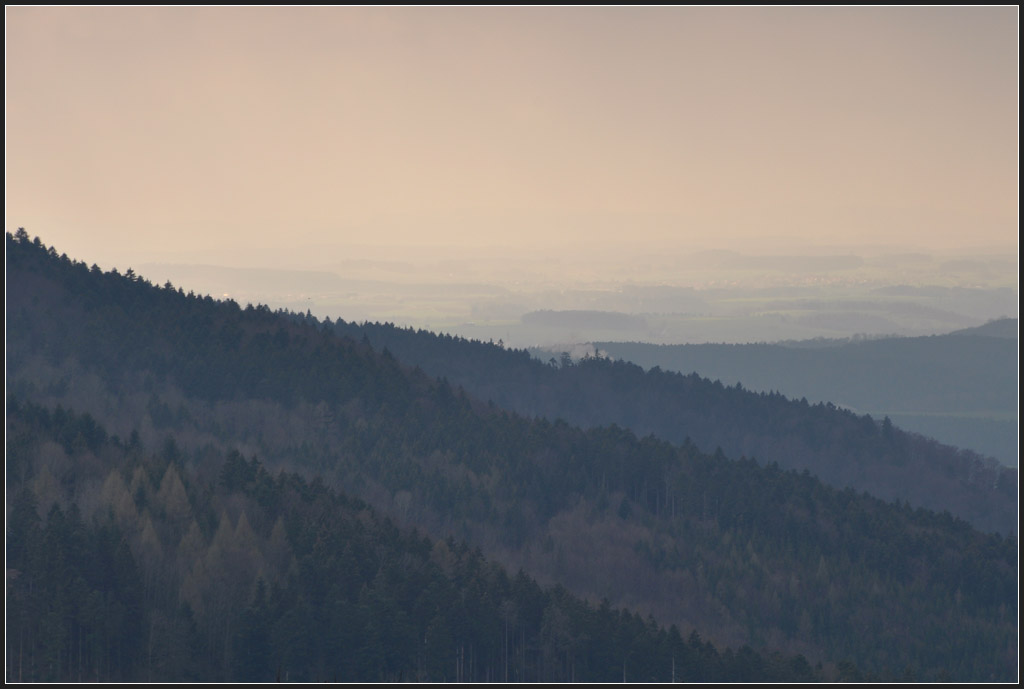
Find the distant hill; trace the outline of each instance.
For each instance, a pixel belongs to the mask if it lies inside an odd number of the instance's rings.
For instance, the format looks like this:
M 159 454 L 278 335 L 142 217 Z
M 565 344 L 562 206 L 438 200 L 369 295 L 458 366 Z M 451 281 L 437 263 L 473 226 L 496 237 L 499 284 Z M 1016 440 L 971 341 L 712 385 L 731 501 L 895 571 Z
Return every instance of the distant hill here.
M 824 401 L 816 405 L 776 393 L 760 393 L 745 389 L 749 383 L 727 385 L 696 374 L 685 375 L 657 368 L 646 371 L 634 364 L 592 358 L 574 362 L 566 355 L 545 363 L 521 352 L 482 343 L 382 324 L 354 324 L 337 321 L 334 331 L 390 350 L 396 357 L 464 388 L 473 395 L 525 415 L 561 418 L 586 427 L 616 423 L 642 435 L 652 434 L 678 444 L 688 440 L 707 453 L 720 448 L 730 457 L 746 456 L 813 474 L 831 485 L 864 490 L 885 499 L 910 501 L 912 505 L 948 511 L 986 529 L 1017 533 L 1016 472 L 1000 466 L 995 460 L 892 428 L 897 441 L 878 449 L 871 439 L 886 417 L 868 418 Z M 990 354 L 978 367 L 989 370 L 989 382 L 997 389 L 980 393 L 992 397 L 990 404 L 1006 406 L 1012 398 L 1003 391 L 1008 381 L 994 371 L 1013 343 L 992 338 L 979 338 Z M 726 351 L 769 351 L 796 366 L 808 355 L 820 357 L 823 363 L 800 376 L 812 380 L 816 370 L 828 375 L 835 347 L 801 350 L 762 345 L 721 347 Z M 922 339 L 932 346 L 932 359 L 941 362 L 961 339 Z M 930 384 L 937 373 L 923 360 L 917 368 L 921 387 Z M 845 392 L 877 395 L 870 375 Z M 890 353 L 885 346 L 876 355 L 880 367 Z M 666 351 L 656 347 L 634 345 L 637 351 Z M 891 394 L 900 394 L 900 384 L 890 386 Z M 871 341 L 863 343 L 867 351 L 876 351 Z M 852 405 L 847 396 L 833 401 Z M 971 377 L 962 375 L 966 387 Z
M 857 341 L 830 341 L 821 347 L 817 341 L 777 344 L 752 344 L 652 345 L 641 343 L 597 342 L 593 345 L 615 358 L 627 360 L 646 368 L 656 367 L 683 373 L 694 372 L 727 385 L 741 384 L 751 391 L 776 391 L 792 398 L 805 398 L 812 402 L 829 402 L 879 418 L 886 416 L 903 428 L 934 437 L 942 442 L 977 451 L 1013 466 L 1017 465 L 1018 363 L 1015 319 L 1006 319 L 940 336 L 879 338 Z
M 954 331 L 948 335 L 973 335 L 1014 339 L 1019 339 L 1019 320 L 1015 318 L 1003 318 L 990 321 L 980 326 Z

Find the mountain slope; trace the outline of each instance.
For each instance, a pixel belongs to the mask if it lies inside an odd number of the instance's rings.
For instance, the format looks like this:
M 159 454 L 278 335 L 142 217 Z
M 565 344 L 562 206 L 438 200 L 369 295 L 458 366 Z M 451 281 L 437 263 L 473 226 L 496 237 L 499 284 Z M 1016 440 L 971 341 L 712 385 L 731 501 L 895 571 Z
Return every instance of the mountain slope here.
M 354 324 L 337 321 L 334 331 L 387 349 L 401 359 L 463 387 L 473 395 L 525 415 L 562 418 L 585 427 L 616 423 L 641 435 L 652 434 L 675 443 L 690 441 L 706 453 L 720 448 L 730 457 L 748 456 L 800 471 L 807 470 L 831 485 L 864 490 L 884 499 L 909 501 L 912 505 L 949 511 L 981 528 L 1006 533 L 1017 533 L 1017 471 L 986 457 L 943 445 L 876 420 L 840 409 L 829 403 L 812 405 L 777 394 L 757 393 L 704 378 L 655 369 L 646 371 L 633 364 L 590 358 L 574 363 L 568 358 L 546 365 L 523 352 L 508 351 L 496 346 L 381 324 Z
M 20 399 L 53 408 L 57 403 L 90 413 L 120 438 L 137 435 L 144 447 L 172 443 L 201 474 L 212 471 L 210 461 L 236 447 L 275 471 L 291 468 L 323 479 L 407 522 L 415 522 L 435 536 L 465 538 L 513 569 L 521 566 L 544 582 L 558 581 L 576 593 L 657 614 L 659 622 L 706 634 L 718 643 L 802 653 L 814 661 L 847 659 L 872 672 L 895 672 L 910 665 L 926 676 L 983 679 L 1010 677 L 1016 664 L 1013 656 L 1016 546 L 1013 541 L 976 532 L 962 521 L 826 486 L 812 477 L 670 444 L 615 427 L 582 431 L 563 422 L 518 417 L 399 364 L 391 354 L 336 335 L 331 326 L 159 288 L 135 276 L 89 270 L 26 238 L 8 236 L 8 385 Z M 885 429 L 872 424 L 877 448 L 894 442 Z
M 833 403 L 881 418 L 886 415 L 902 427 L 933 436 L 945 442 L 989 454 L 1012 466 L 1017 463 L 1017 337 L 990 336 L 985 333 L 1016 331 L 1016 320 L 1005 319 L 1006 326 L 996 321 L 985 328 L 939 336 L 878 339 L 829 343 L 812 347 L 810 343 L 726 345 L 652 345 L 640 343 L 594 343 L 600 350 L 647 368 L 657 367 L 686 374 L 692 371 L 732 386 L 740 381 L 746 388 L 758 391 L 778 391 L 790 397 Z
M 619 681 L 625 675 L 633 681 L 811 681 L 825 678 L 802 658 L 760 654 L 748 647 L 723 653 L 694 633 L 685 641 L 677 628 L 666 629 L 627 611 L 589 605 L 559 587 L 543 589 L 521 572 L 514 578 L 462 542 L 432 542 L 417 532 L 398 528 L 365 505 L 291 473 L 271 476 L 257 459 L 246 460 L 236 452 L 204 458 L 204 467 L 192 466 L 172 441 L 153 454 L 137 441 L 112 437 L 89 416 L 12 401 L 8 404 L 9 465 L 18 488 L 8 489 L 7 680 L 26 681 L 340 681 Z

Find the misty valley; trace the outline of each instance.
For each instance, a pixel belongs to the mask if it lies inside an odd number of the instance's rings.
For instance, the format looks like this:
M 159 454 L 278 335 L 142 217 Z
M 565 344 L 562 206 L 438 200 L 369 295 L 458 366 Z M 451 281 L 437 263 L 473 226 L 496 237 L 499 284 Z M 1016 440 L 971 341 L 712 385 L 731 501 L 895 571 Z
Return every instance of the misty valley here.
M 832 286 L 829 298 L 815 300 L 791 286 L 720 292 L 675 287 L 526 293 L 480 281 L 469 298 L 460 287 L 407 281 L 408 302 L 390 292 L 388 308 L 418 310 L 422 320 L 346 320 L 324 311 L 372 294 L 389 263 L 349 265 L 319 276 L 322 299 L 315 314 L 304 297 L 243 304 L 215 269 L 151 266 L 102 270 L 21 231 L 6 234 L 6 677 L 8 681 L 303 681 L 650 682 L 1015 681 L 1018 671 L 1017 323 L 1014 291 L 994 282 L 985 290 Z M 741 301 L 770 321 L 801 323 L 790 341 L 720 344 L 750 327 L 733 307 Z M 773 271 L 779 265 L 724 252 L 693 259 L 711 271 Z M 844 255 L 818 258 L 815 270 L 872 271 L 877 265 Z M 297 277 L 273 272 L 244 278 L 278 295 Z M 878 317 L 908 329 L 890 337 L 858 337 Z M 946 268 L 989 274 L 1004 268 L 980 262 Z M 701 321 L 705 337 L 687 339 Z M 677 270 L 676 258 L 656 269 Z

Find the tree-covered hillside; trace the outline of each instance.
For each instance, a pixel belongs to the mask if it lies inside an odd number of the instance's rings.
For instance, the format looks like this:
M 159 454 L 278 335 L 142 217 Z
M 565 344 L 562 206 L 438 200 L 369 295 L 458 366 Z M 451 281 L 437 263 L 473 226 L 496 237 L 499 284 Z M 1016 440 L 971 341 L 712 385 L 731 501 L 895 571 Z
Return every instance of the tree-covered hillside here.
M 778 391 L 792 398 L 832 403 L 880 418 L 888 415 L 899 425 L 950 444 L 995 457 L 1011 467 L 1017 464 L 1018 357 L 1015 319 L 1004 319 L 979 328 L 926 337 L 899 337 L 823 342 L 807 341 L 777 344 L 704 344 L 658 345 L 623 342 L 593 343 L 614 358 L 627 360 L 648 369 L 654 367 L 683 373 L 698 372 L 701 376 L 733 386 L 738 382 L 752 391 Z M 1005 336 L 1012 327 L 1013 336 Z
M 520 417 L 401 364 L 390 352 L 336 335 L 335 325 L 182 293 L 168 284 L 160 288 L 133 274 L 93 270 L 23 236 L 7 236 L 8 387 L 23 403 L 86 412 L 106 431 L 146 447 L 166 447 L 211 486 L 221 458 L 236 449 L 245 457 L 258 456 L 271 477 L 283 469 L 321 480 L 436 538 L 465 540 L 490 558 L 587 598 L 654 614 L 659 624 L 675 624 L 685 638 L 693 629 L 720 645 L 805 655 L 813 664 L 849 661 L 868 673 L 973 680 L 1012 678 L 1016 665 L 1016 542 L 980 532 L 952 517 L 827 486 L 812 476 L 783 470 L 780 466 L 702 452 L 692 443 L 675 445 L 616 426 L 582 430 L 562 421 Z M 892 430 L 850 415 L 859 437 L 880 451 L 900 440 Z M 51 472 L 8 472 L 39 491 L 57 492 L 69 479 Z M 240 528 L 240 510 L 216 508 L 202 535 Z M 136 504 L 148 494 L 129 483 L 125 492 Z M 214 577 L 230 565 L 218 559 L 206 569 Z M 249 530 L 260 532 L 253 512 L 245 511 Z M 90 431 L 70 440 L 88 447 Z M 565 666 L 573 671 L 571 640 Z
M 198 465 L 169 438 L 156 454 L 141 445 L 137 435 L 125 440 L 111 436 L 90 416 L 8 400 L 8 485 L 6 675 L 8 681 L 526 681 L 814 681 L 827 677 L 800 656 L 765 655 L 748 648 L 719 650 L 692 631 L 685 640 L 679 630 L 604 603 L 593 607 L 559 587 L 544 589 L 522 572 L 513 577 L 462 542 L 432 540 L 380 517 L 368 506 L 294 474 L 271 475 L 258 459 L 207 451 Z M 846 666 L 827 670 L 832 675 L 856 672 Z
M 356 324 L 339 321 L 332 325 L 336 332 L 390 350 L 396 357 L 465 388 L 472 395 L 525 415 L 561 418 L 584 427 L 617 424 L 642 435 L 652 434 L 675 443 L 691 442 L 706 453 L 721 448 L 728 457 L 746 456 L 800 471 L 806 470 L 833 486 L 866 491 L 879 497 L 951 513 L 987 530 L 1017 534 L 1017 470 L 971 452 L 949 447 L 865 415 L 859 415 L 825 402 L 811 405 L 804 399 L 792 400 L 779 393 L 757 393 L 692 374 L 685 375 L 656 368 L 646 371 L 634 364 L 590 357 L 577 362 L 566 356 L 544 363 L 521 351 L 509 351 L 498 346 L 382 324 Z

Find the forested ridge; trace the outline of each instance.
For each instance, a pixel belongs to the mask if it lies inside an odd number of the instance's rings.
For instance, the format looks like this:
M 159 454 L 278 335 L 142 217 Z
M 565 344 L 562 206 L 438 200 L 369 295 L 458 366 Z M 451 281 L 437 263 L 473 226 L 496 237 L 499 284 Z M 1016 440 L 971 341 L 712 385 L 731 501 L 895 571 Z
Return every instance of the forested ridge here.
M 8 237 L 8 388 L 22 404 L 70 408 L 141 447 L 166 446 L 187 471 L 210 477 L 234 449 L 260 462 L 273 475 L 283 469 L 322 481 L 389 514 L 398 524 L 417 523 L 435 538 L 465 540 L 491 558 L 590 599 L 657 615 L 657 624 L 675 625 L 686 639 L 693 629 L 721 646 L 758 648 L 791 656 L 798 653 L 837 672 L 839 667 L 895 677 L 906 671 L 919 678 L 1011 679 L 1016 671 L 1016 540 L 979 532 L 953 517 L 826 486 L 810 474 L 700 451 L 693 443 L 675 445 L 614 426 L 583 431 L 562 421 L 519 417 L 400 363 L 391 353 L 336 334 L 336 325 L 187 294 L 167 284 L 159 288 L 134 275 L 90 269 L 25 236 Z M 41 520 L 60 502 L 61 477 L 24 470 L 6 489 L 32 493 Z M 239 529 L 241 511 L 229 509 L 226 528 Z M 872 423 L 876 443 L 888 443 L 886 428 Z M 250 529 L 257 513 L 245 511 Z
M 711 378 L 728 377 L 742 381 L 746 387 L 760 390 L 779 389 L 784 383 L 799 396 L 840 401 L 857 408 L 904 409 L 925 408 L 949 412 L 974 409 L 1011 409 L 1017 405 L 1013 372 L 1016 349 L 1015 338 L 984 336 L 969 332 L 921 337 L 890 337 L 841 342 L 816 347 L 778 344 L 733 344 L 655 345 L 631 342 L 602 342 L 593 344 L 612 355 L 630 360 L 646 369 L 658 365 L 672 371 L 708 371 Z M 956 396 L 950 395 L 949 389 L 957 390 Z
M 587 427 L 615 424 L 632 429 L 639 436 L 651 434 L 675 443 L 691 442 L 706 453 L 720 448 L 730 457 L 748 456 L 789 469 L 806 470 L 839 489 L 849 487 L 881 497 L 954 514 L 986 530 L 1017 534 L 1017 470 L 967 450 L 960 450 L 905 431 L 881 419 L 859 415 L 826 402 L 809 404 L 806 399 L 792 400 L 779 393 L 751 392 L 740 384 L 728 386 L 693 373 L 685 374 L 596 357 L 575 361 L 565 355 L 546 364 L 533 358 L 525 351 L 512 351 L 495 345 L 376 323 L 355 324 L 338 320 L 333 325 L 336 332 L 386 348 L 400 358 L 465 388 L 472 395 L 525 415 L 559 418 Z
M 829 341 L 814 340 L 785 343 L 655 345 L 635 342 L 596 342 L 592 344 L 613 358 L 622 358 L 648 369 L 658 366 L 668 371 L 691 372 L 732 385 L 739 382 L 747 389 L 759 391 L 775 390 L 797 399 L 803 397 L 815 402 L 831 401 L 846 408 L 872 412 L 878 419 L 890 414 L 894 423 L 927 436 L 938 434 L 939 441 L 985 453 L 1013 467 L 1017 462 L 1018 352 L 1017 319 L 1004 319 L 980 328 L 922 337 L 885 337 Z
M 521 571 L 513 577 L 464 543 L 434 541 L 413 530 L 399 528 L 360 501 L 339 495 L 318 481 L 282 472 L 273 477 L 258 459 L 209 451 L 196 471 L 187 467 L 171 437 L 156 454 L 142 446 L 136 434 L 125 440 L 111 436 L 92 417 L 57 408 L 53 411 L 14 399 L 8 401 L 9 524 L 7 538 L 7 681 L 14 681 L 452 681 L 811 681 L 825 678 L 802 657 L 758 653 L 749 647 L 719 650 L 692 631 L 689 636 L 608 604 L 590 605 L 559 587 L 543 588 Z M 848 663 L 830 671 L 853 679 L 860 671 Z

